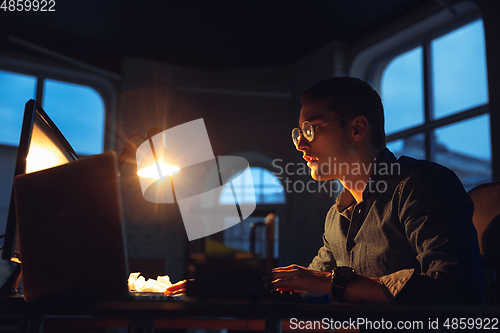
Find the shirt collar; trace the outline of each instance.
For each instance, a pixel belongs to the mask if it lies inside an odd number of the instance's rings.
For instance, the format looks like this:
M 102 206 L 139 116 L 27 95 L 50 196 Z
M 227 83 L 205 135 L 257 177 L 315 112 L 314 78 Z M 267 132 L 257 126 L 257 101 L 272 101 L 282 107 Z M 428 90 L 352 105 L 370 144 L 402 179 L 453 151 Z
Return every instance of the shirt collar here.
M 337 196 L 336 203 L 336 208 L 339 213 L 341 213 L 352 206 L 356 203 L 356 201 L 352 195 L 351 192 L 344 188 L 341 193 Z
M 376 159 L 376 163 L 380 164 L 381 163 L 392 163 L 397 161 L 396 157 L 395 156 L 388 148 L 384 148 L 383 150 L 378 153 L 375 159 Z

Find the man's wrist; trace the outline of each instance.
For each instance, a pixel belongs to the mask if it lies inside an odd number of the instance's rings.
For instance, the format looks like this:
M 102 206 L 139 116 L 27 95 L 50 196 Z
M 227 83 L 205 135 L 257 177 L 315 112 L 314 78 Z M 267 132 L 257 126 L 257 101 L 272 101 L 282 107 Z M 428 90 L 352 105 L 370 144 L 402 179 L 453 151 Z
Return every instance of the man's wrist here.
M 339 303 L 343 303 L 344 299 L 343 297 L 346 286 L 350 283 L 356 281 L 357 277 L 355 270 L 349 267 L 345 266 L 341 266 L 339 267 L 335 267 L 331 273 L 331 297 L 332 301 Z

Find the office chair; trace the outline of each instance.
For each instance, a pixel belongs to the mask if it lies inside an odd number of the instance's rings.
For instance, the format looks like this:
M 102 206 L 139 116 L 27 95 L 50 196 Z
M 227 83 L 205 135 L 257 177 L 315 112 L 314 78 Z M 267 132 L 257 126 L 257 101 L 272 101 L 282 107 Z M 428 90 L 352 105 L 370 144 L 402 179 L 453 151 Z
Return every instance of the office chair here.
M 262 220 L 265 220 L 261 222 L 255 222 L 250 225 L 250 252 L 255 253 L 259 253 L 264 254 L 265 258 L 273 256 L 274 242 L 274 229 L 275 213 L 270 213 Z M 265 230 L 265 244 L 257 244 L 257 235 L 256 237 L 257 230 L 261 228 L 262 226 Z M 257 251 L 256 247 L 259 247 L 259 251 Z
M 474 203 L 473 223 L 477 231 L 479 244 L 483 262 L 483 266 L 486 282 L 486 300 L 488 304 L 500 304 L 500 208 L 500 182 L 493 182 L 484 184 L 478 186 L 469 191 L 469 195 Z

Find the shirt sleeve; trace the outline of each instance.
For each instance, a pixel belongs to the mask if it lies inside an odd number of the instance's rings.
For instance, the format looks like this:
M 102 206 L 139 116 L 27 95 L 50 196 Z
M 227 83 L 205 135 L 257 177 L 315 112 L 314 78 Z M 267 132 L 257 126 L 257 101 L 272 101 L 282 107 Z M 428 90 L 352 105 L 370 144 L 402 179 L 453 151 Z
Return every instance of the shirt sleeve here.
M 319 249 L 318 254 L 314 257 L 312 261 L 307 268 L 319 271 L 329 272 L 333 270 L 336 266 L 336 262 L 334 257 L 329 243 L 326 237 L 323 233 L 323 246 Z M 335 206 L 332 206 L 328 213 L 326 218 L 325 229 L 327 229 L 332 222 L 334 211 L 335 213 Z
M 416 254 L 421 269 L 407 269 L 385 276 L 380 279 L 386 289 L 386 293 L 396 304 L 471 304 L 484 302 L 484 279 L 476 231 L 472 223 L 473 204 L 456 175 L 446 168 L 436 165 L 434 170 L 419 170 L 400 185 L 399 191 L 398 214 L 408 239 Z
M 414 272 L 414 269 L 404 269 L 406 270 L 401 270 L 391 274 L 380 277 L 380 281 L 384 287 L 385 293 L 388 299 L 394 302 L 395 298 L 403 288 L 409 279 L 410 279 Z

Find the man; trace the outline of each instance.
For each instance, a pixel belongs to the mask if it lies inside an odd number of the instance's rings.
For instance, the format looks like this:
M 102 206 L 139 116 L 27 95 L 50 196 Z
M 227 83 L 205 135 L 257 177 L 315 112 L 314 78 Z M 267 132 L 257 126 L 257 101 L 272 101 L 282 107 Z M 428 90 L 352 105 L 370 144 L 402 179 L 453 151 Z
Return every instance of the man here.
M 308 268 L 295 265 L 273 269 L 272 288 L 285 288 L 328 293 L 334 301 L 352 303 L 445 304 L 481 303 L 484 299 L 484 286 L 481 261 L 476 233 L 472 221 L 473 204 L 455 174 L 444 167 L 431 162 L 402 157 L 398 161 L 385 146 L 384 115 L 379 95 L 365 82 L 356 78 L 343 77 L 324 80 L 308 89 L 302 96 L 302 107 L 299 119 L 300 129 L 295 129 L 292 134 L 297 150 L 301 151 L 311 170 L 312 178 L 319 181 L 338 179 L 345 187 L 326 217 L 323 246 Z

